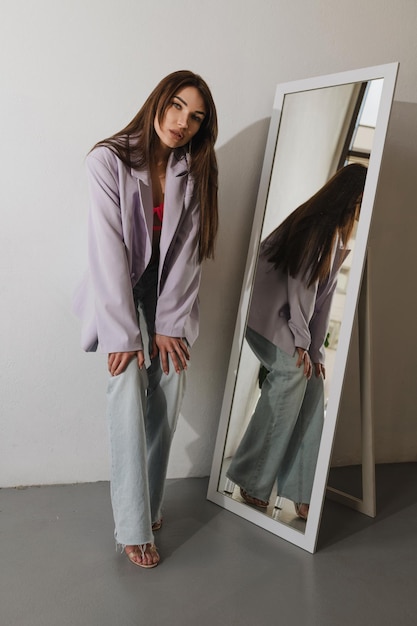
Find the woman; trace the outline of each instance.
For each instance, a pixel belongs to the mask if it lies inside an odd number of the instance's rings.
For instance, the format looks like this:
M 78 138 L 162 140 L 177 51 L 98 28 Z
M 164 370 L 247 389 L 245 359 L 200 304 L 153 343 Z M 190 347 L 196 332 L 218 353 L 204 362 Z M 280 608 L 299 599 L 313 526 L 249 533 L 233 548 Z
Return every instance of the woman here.
M 111 493 L 116 539 L 134 564 L 146 568 L 155 567 L 160 559 L 152 533 L 162 525 L 161 507 L 170 447 L 185 389 L 185 372 L 190 356 L 190 349 L 198 334 L 198 294 L 202 260 L 212 257 L 218 222 L 217 201 L 217 168 L 214 146 L 217 136 L 217 119 L 215 106 L 208 86 L 201 77 L 189 71 L 177 71 L 164 78 L 156 87 L 132 121 L 121 131 L 95 145 L 87 158 L 90 199 L 89 226 L 89 273 L 75 296 L 75 310 L 83 321 L 82 344 L 86 351 L 99 350 L 108 354 L 109 379 L 107 393 L 111 456 Z M 145 344 L 150 355 L 145 364 Z
M 352 164 L 341 169 L 311 198 L 298 208 L 262 243 L 256 273 L 246 336 L 249 345 L 268 373 L 262 385 L 260 397 L 248 427 L 228 469 L 227 476 L 241 487 L 241 495 L 247 503 L 266 509 L 273 485 L 276 479 L 279 495 L 294 501 L 297 514 L 307 520 L 310 499 L 324 416 L 324 397 L 325 359 L 324 342 L 328 326 L 330 309 L 340 267 L 348 253 L 347 245 L 359 212 L 367 169 L 359 164 Z

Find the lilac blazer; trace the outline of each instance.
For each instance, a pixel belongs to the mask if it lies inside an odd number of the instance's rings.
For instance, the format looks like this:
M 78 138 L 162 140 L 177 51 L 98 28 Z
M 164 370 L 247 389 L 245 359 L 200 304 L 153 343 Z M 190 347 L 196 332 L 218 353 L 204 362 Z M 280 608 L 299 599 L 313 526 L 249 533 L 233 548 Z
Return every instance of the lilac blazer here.
M 248 326 L 290 355 L 295 355 L 296 346 L 308 350 L 313 363 L 325 363 L 324 343 L 328 327 L 331 303 L 336 286 L 339 268 L 350 251 L 337 246 L 334 253 L 331 271 L 327 280 L 315 283 L 308 288 L 303 281 L 274 268 L 261 253 L 258 260 L 248 321 Z
M 137 171 L 129 168 L 107 147 L 97 147 L 89 154 L 86 160 L 90 195 L 88 234 L 89 267 L 86 276 L 74 295 L 73 310 L 82 322 L 81 347 L 87 351 L 118 352 L 144 349 L 133 297 L 133 287 L 141 277 L 151 258 L 153 229 L 153 202 L 150 176 L 147 170 Z M 156 332 L 163 335 L 185 337 L 191 346 L 198 334 L 199 315 L 198 298 L 201 270 L 199 259 L 199 204 L 193 193 L 193 180 L 189 175 L 186 157 L 178 158 L 172 153 L 167 166 L 164 204 L 165 208 L 160 243 L 160 256 L 158 280 L 158 296 L 155 325 Z

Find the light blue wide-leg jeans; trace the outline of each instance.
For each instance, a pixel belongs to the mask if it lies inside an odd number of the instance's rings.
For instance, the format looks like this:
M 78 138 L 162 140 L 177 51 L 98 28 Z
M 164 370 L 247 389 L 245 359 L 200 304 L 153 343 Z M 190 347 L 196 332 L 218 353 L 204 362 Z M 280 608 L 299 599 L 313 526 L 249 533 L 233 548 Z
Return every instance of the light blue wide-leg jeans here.
M 309 503 L 310 499 L 324 415 L 322 379 L 313 377 L 308 381 L 303 374 L 303 368 L 296 368 L 297 356 L 289 355 L 248 327 L 246 337 L 251 348 L 260 361 L 269 372 L 263 383 L 260 397 L 248 426 L 229 467 L 227 477 L 240 486 L 251 496 L 265 501 L 269 499 L 275 480 L 277 480 L 279 494 L 296 502 Z
M 123 374 L 109 378 L 107 393 L 107 410 L 110 438 L 111 462 L 111 496 L 115 527 L 115 537 L 118 544 L 125 545 L 135 545 L 154 542 L 151 523 L 160 519 L 163 496 L 170 449 L 178 418 L 185 389 L 185 370 L 177 374 L 171 365 L 169 375 L 162 374 L 159 356 L 151 361 L 149 369 L 139 370 L 136 359 L 132 360 Z
M 133 359 L 123 373 L 117 376 L 109 377 L 107 391 L 107 412 L 111 458 L 111 497 L 115 528 L 116 542 L 122 545 L 136 545 L 154 542 L 151 526 L 151 521 L 147 464 L 146 439 L 144 423 L 145 395 L 148 382 L 146 369 L 139 370 L 136 359 Z
M 160 520 L 162 516 L 162 506 L 166 476 L 170 450 L 178 419 L 185 391 L 186 379 L 186 374 L 184 370 L 177 374 L 171 363 L 169 374 L 164 374 L 161 369 L 159 357 L 153 359 L 148 371 L 149 383 L 147 391 L 147 403 L 145 415 L 145 424 L 147 448 L 147 459 L 151 514 L 152 522 Z
M 284 458 L 277 475 L 277 487 L 279 495 L 299 503 L 310 503 L 311 494 L 324 421 L 324 386 L 322 377 L 316 377 L 314 372 L 307 384 L 304 399 Z
M 168 375 L 162 373 L 159 354 L 146 369 L 139 370 L 136 359 L 132 360 L 122 374 L 109 378 L 107 392 L 107 414 L 110 438 L 111 464 L 111 496 L 115 527 L 115 538 L 119 545 L 135 545 L 153 542 L 152 523 L 160 519 L 162 502 L 170 449 L 185 390 L 185 370 L 177 374 L 172 366 Z M 156 300 L 156 271 L 151 266 L 144 275 L 135 291 L 135 299 L 143 312 L 149 337 L 153 335 Z

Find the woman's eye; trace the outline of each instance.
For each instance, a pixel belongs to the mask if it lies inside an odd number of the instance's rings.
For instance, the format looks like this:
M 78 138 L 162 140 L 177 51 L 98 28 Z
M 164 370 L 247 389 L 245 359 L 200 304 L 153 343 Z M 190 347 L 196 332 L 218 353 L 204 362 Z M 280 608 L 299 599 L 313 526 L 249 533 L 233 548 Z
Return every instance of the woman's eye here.
M 179 110 L 181 109 L 181 105 L 177 102 L 173 101 L 175 102 L 172 102 L 172 106 L 175 108 Z
M 202 118 L 197 115 L 194 115 L 193 118 L 193 120 L 199 123 L 201 123 L 202 122 Z

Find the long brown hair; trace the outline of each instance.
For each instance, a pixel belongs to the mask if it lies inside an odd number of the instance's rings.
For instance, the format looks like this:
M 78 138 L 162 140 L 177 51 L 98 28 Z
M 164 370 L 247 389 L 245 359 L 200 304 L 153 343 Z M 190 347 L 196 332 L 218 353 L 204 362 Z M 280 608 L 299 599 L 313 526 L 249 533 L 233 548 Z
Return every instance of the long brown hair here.
M 192 139 L 191 156 L 189 162 L 189 173 L 194 179 L 196 190 L 199 196 L 200 210 L 199 260 L 214 257 L 214 245 L 218 227 L 218 201 L 217 197 L 218 181 L 217 162 L 214 147 L 218 131 L 216 108 L 208 85 L 199 75 L 187 70 L 181 70 L 172 73 L 162 79 L 149 96 L 137 114 L 126 127 L 112 136 L 97 143 L 93 149 L 98 146 L 108 146 L 129 167 L 140 169 L 153 165 L 157 138 L 153 125 L 156 116 L 160 124 L 176 93 L 186 87 L 192 86 L 198 89 L 204 101 L 206 109 L 204 118 L 198 131 Z M 177 159 L 186 158 L 186 147 L 176 150 Z
M 323 280 L 328 276 L 331 268 L 332 251 L 337 236 L 345 248 L 353 229 L 365 183 L 367 168 L 355 162 L 338 170 L 334 175 L 321 189 L 286 218 L 283 223 L 266 238 L 262 245 L 262 252 L 275 268 L 280 268 L 295 278 L 299 273 L 309 287 L 317 280 Z

